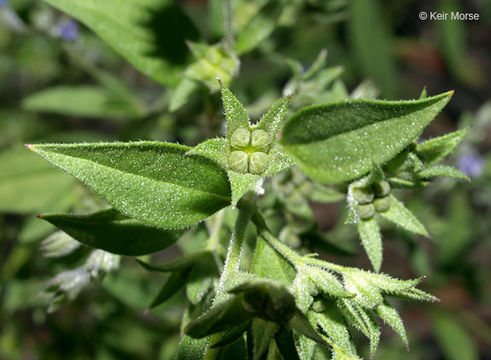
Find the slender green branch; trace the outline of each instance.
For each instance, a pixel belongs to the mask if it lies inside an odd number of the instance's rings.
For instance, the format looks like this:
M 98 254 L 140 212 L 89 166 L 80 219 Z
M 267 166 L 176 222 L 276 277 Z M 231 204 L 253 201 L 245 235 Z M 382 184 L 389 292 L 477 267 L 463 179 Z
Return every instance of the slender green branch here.
M 228 50 L 232 51 L 234 47 L 233 21 L 232 6 L 232 1 L 230 0 L 224 0 L 223 2 L 223 6 L 225 25 L 225 44 Z
M 243 200 L 240 204 L 239 211 L 232 236 L 229 245 L 227 255 L 224 267 L 220 277 L 217 293 L 214 302 L 216 303 L 224 300 L 227 295 L 226 290 L 226 286 L 230 278 L 239 270 L 241 254 L 247 226 L 250 222 L 254 206 L 252 205 L 252 201 Z M 219 349 L 213 349 L 209 347 L 217 342 L 220 338 L 222 334 L 218 333 L 211 336 L 208 344 L 208 348 L 204 360 L 212 360 L 216 359 L 219 353 Z M 250 194 L 246 194 L 246 197 Z
M 213 218 L 214 222 L 210 225 L 209 232 L 210 234 L 207 245 L 207 250 L 212 251 L 216 264 L 220 271 L 223 271 L 223 265 L 217 250 L 218 244 L 220 237 L 220 231 L 223 221 L 224 214 L 224 210 L 220 210 Z

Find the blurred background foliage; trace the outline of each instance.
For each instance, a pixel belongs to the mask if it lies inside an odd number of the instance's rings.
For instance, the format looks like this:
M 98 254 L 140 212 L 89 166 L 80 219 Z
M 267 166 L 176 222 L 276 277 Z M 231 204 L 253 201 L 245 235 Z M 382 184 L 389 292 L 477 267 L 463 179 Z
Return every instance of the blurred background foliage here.
M 442 178 L 424 191 L 413 191 L 404 199 L 433 235 L 429 240 L 386 227 L 383 271 L 403 279 L 426 275 L 425 289 L 441 298 L 440 304 L 398 303 L 408 328 L 411 350 L 408 354 L 390 330 L 384 333 L 377 359 L 491 359 L 491 252 L 491 30 L 491 2 L 486 0 L 393 1 L 385 0 L 284 0 L 232 1 L 232 32 L 236 35 L 223 44 L 219 42 L 229 31 L 223 9 L 223 0 L 203 0 L 161 1 L 168 7 L 158 8 L 135 25 L 153 47 L 152 54 L 166 64 L 150 79 L 121 57 L 122 50 L 108 45 L 82 24 L 39 0 L 0 0 L 0 359 L 172 359 L 179 339 L 179 328 L 185 300 L 182 294 L 149 311 L 148 304 L 158 291 L 162 278 L 144 272 L 132 258 L 123 258 L 119 269 L 85 285 L 74 300 L 47 314 L 50 298 L 46 283 L 58 274 L 82 265 L 90 250 L 81 246 L 65 256 L 47 255 L 40 242 L 54 232 L 54 228 L 33 215 L 42 212 L 88 212 L 103 208 L 104 204 L 71 178 L 24 149 L 22 144 L 42 142 L 125 141 L 144 139 L 174 141 L 192 145 L 223 131 L 223 116 L 215 79 L 218 74 L 248 107 L 252 116 L 258 116 L 283 92 L 295 92 L 292 109 L 318 102 L 325 102 L 348 97 L 417 98 L 425 86 L 429 95 L 454 89 L 457 94 L 424 134 L 427 139 L 471 124 L 471 130 L 450 160 L 473 179 L 470 184 Z M 347 265 L 370 268 L 368 261 L 360 250 L 355 229 L 343 224 L 346 210 L 342 204 L 322 204 L 312 200 L 311 183 L 294 171 L 276 178 L 270 186 L 282 195 L 265 197 L 263 202 L 287 208 L 287 219 L 278 219 L 280 238 L 296 248 L 307 244 L 331 259 Z M 423 21 L 418 17 L 421 11 L 457 11 L 479 13 L 479 21 Z M 155 255 L 164 261 L 189 248 L 198 249 L 202 228 L 175 247 Z M 224 225 L 222 236 L 225 242 L 231 231 Z M 329 67 L 320 71 L 324 59 Z

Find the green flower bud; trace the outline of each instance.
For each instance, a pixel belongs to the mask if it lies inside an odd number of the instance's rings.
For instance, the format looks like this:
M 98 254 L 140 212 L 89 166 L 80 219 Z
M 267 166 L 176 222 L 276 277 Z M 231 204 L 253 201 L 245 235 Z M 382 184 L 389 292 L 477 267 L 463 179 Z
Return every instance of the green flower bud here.
M 383 181 L 376 183 L 373 186 L 374 192 L 376 197 L 383 197 L 389 194 L 391 189 L 390 186 L 390 185 L 387 181 L 383 180 Z
M 377 198 L 375 199 L 373 203 L 374 206 L 376 211 L 380 213 L 383 212 L 385 212 L 389 210 L 391 205 L 391 200 L 390 196 L 383 196 L 385 197 Z
M 255 151 L 266 151 L 271 143 L 270 135 L 265 131 L 263 130 L 254 130 L 252 133 L 251 140 L 251 144 Z
M 372 202 L 374 198 L 374 194 L 372 189 L 369 187 L 356 187 L 352 189 L 353 199 L 359 204 L 367 204 Z
M 357 212 L 359 216 L 362 220 L 366 220 L 370 219 L 374 216 L 375 210 L 375 209 L 374 205 L 370 203 L 371 204 L 361 204 L 357 206 Z
M 246 153 L 242 151 L 232 151 L 229 157 L 229 168 L 234 171 L 242 173 L 246 173 L 248 169 L 248 158 L 247 153 Z
M 230 144 L 233 149 L 243 149 L 249 146 L 251 135 L 249 130 L 247 129 L 242 128 L 235 131 L 234 131 L 230 139 Z
M 255 152 L 251 154 L 249 161 L 249 172 L 252 174 L 259 175 L 263 173 L 268 167 L 269 166 L 270 158 L 266 153 L 260 152 Z
M 313 302 L 312 306 L 312 310 L 316 312 L 321 313 L 325 312 L 327 309 L 323 300 L 321 299 L 317 299 Z

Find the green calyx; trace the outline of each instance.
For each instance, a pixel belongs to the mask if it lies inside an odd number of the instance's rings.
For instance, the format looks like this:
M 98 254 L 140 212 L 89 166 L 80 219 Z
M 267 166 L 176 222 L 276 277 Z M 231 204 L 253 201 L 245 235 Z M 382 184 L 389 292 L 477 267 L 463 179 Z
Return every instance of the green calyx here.
M 360 219 L 365 220 L 371 219 L 375 213 L 384 213 L 390 209 L 391 203 L 390 193 L 391 189 L 390 185 L 387 181 L 383 180 L 366 186 L 354 187 L 351 191 L 352 196 L 357 205 L 356 209 Z
M 269 165 L 270 161 L 270 156 L 266 153 L 271 143 L 271 139 L 268 133 L 263 130 L 255 130 L 251 131 L 245 128 L 241 128 L 234 131 L 230 139 L 231 152 L 229 158 L 229 168 L 234 171 L 242 173 L 250 173 L 255 175 L 259 175 L 265 172 Z

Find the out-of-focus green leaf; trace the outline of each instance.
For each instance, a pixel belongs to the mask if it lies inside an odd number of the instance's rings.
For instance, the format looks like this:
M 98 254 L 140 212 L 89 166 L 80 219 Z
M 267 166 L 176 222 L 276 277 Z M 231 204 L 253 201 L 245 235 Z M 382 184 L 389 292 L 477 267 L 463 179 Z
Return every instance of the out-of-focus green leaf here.
M 102 88 L 93 86 L 60 86 L 49 88 L 33 94 L 24 99 L 22 105 L 26 110 L 89 118 L 126 118 L 139 115 L 131 105 L 123 102 L 108 91 Z
M 175 1 L 167 0 L 107 0 L 103 1 L 93 0 L 86 0 L 82 2 L 75 0 L 44 0 L 49 4 L 66 13 L 83 23 L 98 35 L 139 70 L 162 84 L 172 86 L 176 85 L 184 64 L 188 58 L 189 53 L 185 43 L 186 40 L 196 40 L 198 36 L 196 29 Z
M 153 253 L 167 248 L 175 243 L 182 232 L 173 230 L 166 230 L 149 226 L 139 221 L 126 218 L 113 209 L 109 209 L 94 213 L 85 215 L 57 214 L 45 214 L 39 215 L 40 218 L 49 222 L 84 244 L 95 248 L 122 255 L 137 256 Z
M 180 145 L 158 142 L 135 142 L 125 143 L 67 144 L 28 145 L 30 149 L 75 177 L 104 198 L 123 214 L 154 226 L 166 228 L 181 228 L 192 225 L 206 218 L 230 203 L 230 189 L 225 171 L 212 161 L 202 157 L 185 155 L 189 148 Z
M 68 192 L 74 185 L 74 181 L 58 170 L 35 156 L 24 148 L 16 147 L 3 151 L 0 155 L 0 212 L 15 213 L 30 213 L 35 212 L 47 207 L 56 207 L 52 210 L 63 210 L 66 206 L 58 207 L 56 203 L 59 202 L 66 203 L 64 199 L 70 199 Z
M 350 17 L 348 23 L 353 54 L 361 68 L 364 75 L 372 78 L 383 91 L 386 96 L 393 96 L 398 84 L 398 79 L 396 66 L 392 52 L 391 41 L 391 34 L 383 15 L 383 9 L 378 1 L 354 0 L 350 2 Z
M 452 91 L 440 95 L 422 100 L 400 101 L 357 100 L 325 105 L 316 105 L 302 109 L 296 113 L 286 122 L 282 135 L 281 142 L 287 153 L 292 156 L 297 165 L 308 175 L 314 179 L 328 184 L 344 182 L 355 179 L 367 173 L 373 168 L 373 164 L 381 165 L 395 156 L 415 139 L 449 101 Z
M 432 313 L 433 326 L 437 340 L 446 359 L 451 360 L 459 360 L 463 359 L 470 360 L 475 360 L 479 359 L 478 349 L 473 339 L 464 328 L 463 324 L 459 322 L 453 314 L 440 311 Z
M 164 283 L 158 293 L 152 301 L 148 308 L 153 308 L 163 303 L 169 299 L 174 295 L 181 289 L 183 288 L 186 282 L 187 278 L 187 271 L 183 271 L 179 272 L 175 272 L 171 273 Z

